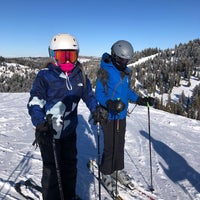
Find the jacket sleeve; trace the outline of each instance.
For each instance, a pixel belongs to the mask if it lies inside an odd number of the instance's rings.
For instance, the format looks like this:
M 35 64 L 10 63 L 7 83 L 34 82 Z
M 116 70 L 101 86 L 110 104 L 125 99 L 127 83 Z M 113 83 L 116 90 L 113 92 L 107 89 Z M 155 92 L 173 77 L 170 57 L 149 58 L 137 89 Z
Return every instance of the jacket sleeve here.
M 137 95 L 129 86 L 128 93 L 128 97 L 129 101 L 136 103 L 137 100 L 139 96 L 138 97 L 138 93 Z
M 42 71 L 40 71 L 37 76 L 33 83 L 32 88 L 30 92 L 30 97 L 27 106 L 29 115 L 31 116 L 31 120 L 33 125 L 36 126 L 45 121 L 45 113 L 46 95 L 46 86 L 44 78 Z
M 105 90 L 104 86 L 103 86 L 101 81 L 98 79 L 97 78 L 96 87 L 95 93 L 97 101 L 102 105 L 102 106 L 107 107 L 106 103 L 109 99 L 105 92 Z
M 88 78 L 86 76 L 86 87 L 83 92 L 82 100 L 85 102 L 90 111 L 90 112 L 94 112 L 96 108 L 97 104 L 97 101 L 94 95 L 94 92 L 93 92 L 91 84 Z

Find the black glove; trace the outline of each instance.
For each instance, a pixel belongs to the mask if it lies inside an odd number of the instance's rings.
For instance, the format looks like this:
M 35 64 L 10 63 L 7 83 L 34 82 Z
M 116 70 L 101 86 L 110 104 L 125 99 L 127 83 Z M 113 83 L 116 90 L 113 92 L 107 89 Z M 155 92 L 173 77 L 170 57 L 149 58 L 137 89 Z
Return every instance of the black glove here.
M 104 107 L 100 106 L 97 106 L 96 109 L 92 114 L 92 118 L 94 122 L 92 123 L 95 125 L 99 122 L 101 123 L 102 122 L 106 120 L 107 120 L 108 116 L 108 112 L 107 111 Z
M 55 134 L 55 130 L 51 128 L 51 126 L 46 122 L 48 121 L 44 122 L 40 124 L 36 127 L 35 136 L 35 141 L 33 142 L 33 146 L 35 143 L 41 145 L 39 144 L 51 145 L 52 143 L 53 135 Z
M 45 133 L 43 132 L 49 132 L 50 130 L 50 129 L 47 122 L 42 122 L 44 123 L 40 123 L 36 128 L 36 132 L 38 132 L 43 133 L 41 132 Z
M 154 98 L 150 97 L 146 97 L 142 98 L 143 97 L 138 97 L 137 102 L 136 100 L 136 104 L 144 106 L 147 106 L 147 102 L 150 106 L 153 106 L 154 102 Z
M 119 113 L 125 109 L 125 104 L 120 100 L 108 100 L 106 103 L 107 107 L 109 111 L 114 111 L 115 113 Z

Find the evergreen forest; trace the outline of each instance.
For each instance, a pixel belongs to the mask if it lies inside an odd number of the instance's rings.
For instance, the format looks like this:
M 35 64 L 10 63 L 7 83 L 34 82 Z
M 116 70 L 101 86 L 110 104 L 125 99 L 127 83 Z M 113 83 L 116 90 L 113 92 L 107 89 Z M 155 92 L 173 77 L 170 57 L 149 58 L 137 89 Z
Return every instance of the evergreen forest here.
M 130 61 L 131 75 L 131 87 L 139 94 L 143 95 L 143 94 L 152 96 L 156 99 L 155 108 L 194 119 L 200 120 L 200 39 L 190 40 L 188 43 L 177 45 L 172 49 L 161 50 L 157 48 L 148 48 L 139 52 L 135 52 L 134 58 Z M 45 57 L 36 57 L 7 58 L 0 56 L 0 92 L 30 92 L 31 87 L 38 70 L 44 68 L 46 63 L 51 61 L 50 59 Z M 100 62 L 100 58 L 94 57 L 88 57 L 80 56 L 79 59 L 84 58 L 85 62 L 82 62 L 86 73 L 92 84 L 93 88 L 95 88 L 96 78 Z M 192 78 L 193 79 L 197 80 L 199 84 L 194 87 L 191 96 L 185 96 L 184 89 L 179 96 L 177 102 L 171 99 L 173 88 L 180 87 L 181 81 L 185 81 L 185 87 L 190 87 Z M 143 58 L 147 58 L 150 57 L 143 62 L 136 62 Z M 167 101 L 165 101 L 163 96 L 167 94 Z

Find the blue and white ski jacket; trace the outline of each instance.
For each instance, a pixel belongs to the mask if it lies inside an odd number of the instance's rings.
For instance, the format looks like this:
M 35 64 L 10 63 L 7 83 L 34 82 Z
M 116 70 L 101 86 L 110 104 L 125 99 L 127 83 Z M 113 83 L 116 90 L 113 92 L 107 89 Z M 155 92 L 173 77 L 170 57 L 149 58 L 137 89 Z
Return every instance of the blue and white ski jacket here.
M 101 60 L 100 71 L 97 78 L 96 89 L 95 93 L 97 101 L 104 107 L 106 108 L 107 107 L 106 102 L 111 99 L 111 100 L 115 100 L 119 99 L 125 104 L 125 108 L 122 112 L 121 111 L 119 116 L 113 113 L 114 112 L 109 112 L 108 119 L 113 120 L 120 118 L 118 119 L 123 119 L 125 118 L 127 114 L 128 104 L 129 101 L 136 102 L 139 96 L 130 88 L 130 82 L 128 73 L 130 73 L 130 70 L 127 66 L 126 71 L 127 73 L 122 76 L 122 72 L 117 69 L 112 63 L 111 61 L 111 57 L 108 53 L 104 53 Z
M 77 126 L 78 122 L 77 111 L 77 107 L 81 98 L 84 101 L 91 112 L 95 111 L 97 103 L 94 95 L 92 89 L 89 79 L 85 75 L 86 81 L 85 81 L 81 70 L 79 65 L 81 65 L 78 61 L 76 65 L 70 76 L 65 75 L 58 66 L 54 66 L 53 64 L 49 63 L 46 68 L 39 71 L 31 89 L 30 94 L 30 98 L 27 107 L 28 107 L 28 111 L 31 117 L 32 122 L 35 127 L 46 120 L 46 115 L 52 114 L 53 128 L 56 130 L 57 134 L 54 138 L 65 138 L 67 134 L 72 133 Z

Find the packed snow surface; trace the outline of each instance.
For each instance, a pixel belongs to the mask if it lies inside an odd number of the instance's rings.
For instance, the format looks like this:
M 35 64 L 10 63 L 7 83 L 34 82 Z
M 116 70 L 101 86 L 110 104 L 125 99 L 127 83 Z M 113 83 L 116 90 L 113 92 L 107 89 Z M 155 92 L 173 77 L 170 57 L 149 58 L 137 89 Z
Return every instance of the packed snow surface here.
M 200 121 L 190 119 L 150 108 L 150 121 L 148 121 L 148 111 L 146 107 L 129 104 L 129 111 L 134 110 L 127 119 L 127 126 L 125 150 L 125 170 L 139 183 L 147 188 L 151 184 L 150 171 L 150 153 L 149 140 L 151 143 L 152 169 L 153 185 L 155 194 L 161 199 L 168 200 L 196 200 L 200 199 L 200 147 L 199 143 L 200 139 Z M 34 128 L 28 115 L 26 106 L 28 101 L 29 93 L 0 93 L 0 172 L 0 199 L 8 200 L 23 199 L 15 190 L 13 186 L 17 182 L 31 177 L 39 186 L 42 172 L 42 162 L 39 149 L 35 149 L 32 145 L 34 138 Z M 98 181 L 91 175 L 86 166 L 89 159 L 98 159 L 97 142 L 97 127 L 87 121 L 90 115 L 89 110 L 81 100 L 79 107 L 79 111 L 78 115 L 79 121 L 79 125 L 77 129 L 78 169 L 77 192 L 84 200 L 93 200 L 98 199 Z M 42 199 L 40 193 L 35 191 L 32 192 L 24 188 L 24 191 L 35 199 Z M 103 148 L 103 133 L 100 134 L 101 153 Z M 106 192 L 102 189 L 102 197 L 110 199 Z M 124 199 L 130 200 L 134 198 L 124 194 Z M 150 122 L 150 130 L 147 123 Z

